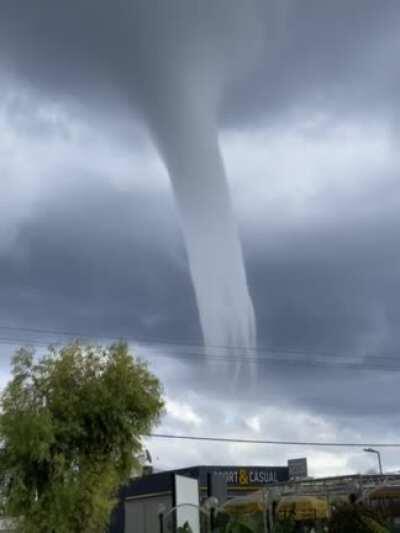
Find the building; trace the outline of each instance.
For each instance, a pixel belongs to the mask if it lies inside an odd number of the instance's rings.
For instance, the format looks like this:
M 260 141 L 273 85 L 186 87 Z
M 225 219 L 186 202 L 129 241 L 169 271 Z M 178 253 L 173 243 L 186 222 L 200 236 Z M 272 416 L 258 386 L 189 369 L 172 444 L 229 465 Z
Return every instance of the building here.
M 132 531 L 139 533 L 157 532 L 159 528 L 159 510 L 162 506 L 167 510 L 173 507 L 174 493 L 173 495 L 175 474 L 197 479 L 199 483 L 200 499 L 204 500 L 209 494 L 211 478 L 217 476 L 225 479 L 228 498 L 248 494 L 270 484 L 282 483 L 289 480 L 289 466 L 197 466 L 187 468 L 151 474 L 133 480 L 121 490 L 119 504 L 112 516 L 110 527 L 110 533 L 126 533 Z

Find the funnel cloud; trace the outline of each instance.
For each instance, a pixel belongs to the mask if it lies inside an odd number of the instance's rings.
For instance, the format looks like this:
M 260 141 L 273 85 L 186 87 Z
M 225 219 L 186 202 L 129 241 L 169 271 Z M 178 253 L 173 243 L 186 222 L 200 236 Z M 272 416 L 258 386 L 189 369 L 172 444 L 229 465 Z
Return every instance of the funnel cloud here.
M 142 91 L 146 119 L 168 170 L 179 210 L 205 345 L 214 347 L 219 346 L 254 347 L 256 342 L 256 323 L 252 300 L 249 293 L 243 256 L 233 212 L 226 174 L 218 140 L 218 114 L 224 91 L 230 83 L 244 75 L 254 60 L 262 42 L 261 29 L 257 16 L 261 7 L 255 3 L 244 6 L 239 2 L 202 3 L 188 2 L 183 9 L 181 2 L 170 2 L 159 20 L 160 27 L 155 28 L 153 19 L 148 29 L 163 34 L 163 40 L 154 51 L 154 60 L 160 81 L 154 85 L 153 75 L 148 79 L 143 74 Z M 184 14 L 185 25 L 179 26 L 179 20 Z M 225 26 L 216 24 L 216 20 L 225 22 Z
M 89 92 L 95 87 L 94 94 L 114 86 L 118 95 L 132 104 L 132 111 L 139 109 L 147 123 L 169 173 L 180 216 L 205 345 L 251 347 L 256 343 L 256 329 L 253 305 L 249 294 L 244 263 L 218 138 L 218 119 L 226 90 L 250 72 L 263 46 L 266 29 L 265 20 L 261 21 L 265 8 L 260 0 L 245 2 L 238 0 L 168 0 L 119 0 L 110 7 L 109 2 L 88 0 L 85 4 L 70 2 L 59 5 L 46 0 L 41 8 L 29 6 L 24 8 L 22 15 L 15 3 L 6 1 L 2 6 L 7 22 L 3 35 L 3 59 L 14 57 L 12 68 L 40 87 L 47 83 L 53 93 L 59 91 L 73 94 L 77 83 Z M 271 0 L 267 5 L 276 6 L 275 0 Z M 30 70 L 33 63 L 36 67 L 35 73 Z M 50 52 L 57 49 L 56 58 Z
M 218 134 L 215 119 L 209 111 L 203 112 L 192 105 L 183 112 L 177 109 L 177 115 L 171 122 L 171 133 L 167 136 L 154 125 L 155 135 L 168 168 L 181 217 L 183 231 L 205 344 L 211 346 L 239 346 L 245 348 L 255 345 L 255 320 L 253 306 L 248 290 L 244 263 L 223 163 L 218 143 Z
M 315 440 L 379 441 L 384 434 L 391 442 L 400 441 L 395 408 L 399 400 L 400 306 L 400 188 L 399 171 L 400 1 L 340 0 L 333 2 L 289 0 L 84 0 L 0 0 L 0 285 L 1 383 L 9 379 L 9 359 L 13 344 L 62 343 L 61 331 L 96 339 L 130 337 L 148 341 L 135 349 L 157 372 L 171 401 L 161 430 L 178 434 L 204 432 L 246 438 L 306 441 L 311 432 Z M 257 349 L 242 363 L 240 384 L 232 380 L 232 363 L 222 350 L 207 348 L 208 362 L 188 346 L 202 337 L 188 263 L 205 313 L 201 318 L 209 342 L 235 328 L 235 339 L 216 343 L 249 343 L 252 332 L 246 318 L 252 315 L 245 274 L 246 270 L 257 319 Z M 160 468 L 215 462 L 242 462 L 243 447 L 191 447 L 152 442 L 152 454 L 163 459 Z M 373 464 L 362 450 L 326 452 L 312 452 L 313 476 L 365 472 Z M 284 31 L 280 31 L 275 5 L 289 5 Z M 293 452 L 271 448 L 271 462 L 286 462 Z M 249 463 L 266 461 L 265 450 L 247 450 Z M 385 460 L 388 471 L 399 470 L 398 457 L 388 451 Z M 248 386 L 243 369 L 257 368 L 257 381 Z M 235 220 L 245 245 L 245 272 Z M 171 177 L 159 166 L 155 145 Z M 218 254 L 232 254 L 228 263 L 220 264 Z M 180 226 L 189 252 L 185 262 Z M 218 304 L 222 318 L 212 316 Z M 233 286 L 232 305 L 226 294 Z M 231 182 L 234 210 L 228 195 Z

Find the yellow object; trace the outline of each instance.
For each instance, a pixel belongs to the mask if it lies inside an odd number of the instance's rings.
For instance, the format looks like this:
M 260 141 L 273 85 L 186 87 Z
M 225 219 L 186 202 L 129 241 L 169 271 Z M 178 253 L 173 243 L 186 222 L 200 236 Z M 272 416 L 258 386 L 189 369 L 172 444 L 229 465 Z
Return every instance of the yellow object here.
M 371 500 L 382 500 L 380 499 L 389 500 L 400 500 L 400 485 L 383 485 L 375 488 L 371 490 L 368 494 L 368 498 Z
M 279 519 L 284 519 L 292 516 L 296 521 L 319 520 L 323 520 L 329 518 L 329 506 L 326 498 L 319 498 L 311 496 L 286 496 L 281 499 L 277 507 L 277 515 Z
M 223 506 L 223 510 L 229 514 L 238 515 L 255 513 L 264 511 L 265 502 L 264 504 L 264 496 L 261 490 L 256 492 L 247 496 L 237 497 L 227 501 Z

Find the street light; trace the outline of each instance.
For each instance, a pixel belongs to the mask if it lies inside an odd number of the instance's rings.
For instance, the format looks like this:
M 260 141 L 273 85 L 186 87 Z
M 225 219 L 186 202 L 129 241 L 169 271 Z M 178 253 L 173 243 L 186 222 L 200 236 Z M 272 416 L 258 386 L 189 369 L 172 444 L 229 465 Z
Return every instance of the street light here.
M 203 504 L 203 507 L 206 512 L 209 513 L 211 530 L 214 530 L 215 526 L 215 521 L 216 509 L 217 511 L 219 505 L 219 501 L 217 497 L 213 496 L 211 496 L 207 498 Z
M 183 507 L 187 507 L 197 509 L 199 513 L 203 513 L 208 519 L 208 515 L 207 511 L 198 505 L 190 503 L 181 503 L 167 510 L 167 508 L 164 504 L 160 504 L 158 509 L 159 525 L 159 529 L 160 533 L 164 533 L 165 528 L 164 527 L 165 523 L 165 519 L 174 512 Z
M 160 504 L 159 507 L 158 511 L 159 523 L 159 533 L 164 533 L 164 515 L 167 511 L 167 506 L 164 504 Z
M 372 448 L 365 448 L 364 451 L 369 453 L 373 453 L 377 455 L 379 467 L 379 472 L 381 476 L 383 474 L 382 465 L 381 456 L 379 451 Z

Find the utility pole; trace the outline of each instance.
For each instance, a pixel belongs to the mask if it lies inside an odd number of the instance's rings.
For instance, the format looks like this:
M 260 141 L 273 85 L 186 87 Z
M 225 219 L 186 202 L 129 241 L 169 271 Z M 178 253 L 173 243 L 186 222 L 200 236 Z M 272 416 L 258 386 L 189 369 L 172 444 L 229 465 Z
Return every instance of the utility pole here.
M 379 470 L 380 475 L 383 475 L 382 463 L 381 459 L 381 455 L 379 451 L 372 448 L 365 448 L 364 451 L 369 453 L 373 453 L 377 455 L 378 460 Z

